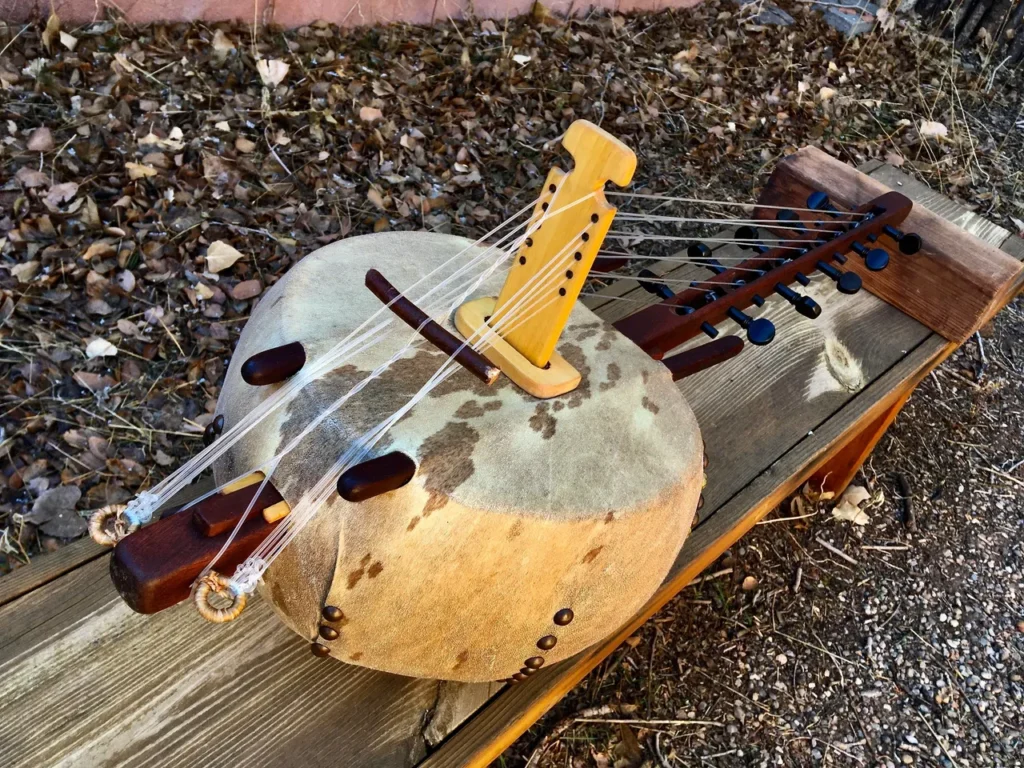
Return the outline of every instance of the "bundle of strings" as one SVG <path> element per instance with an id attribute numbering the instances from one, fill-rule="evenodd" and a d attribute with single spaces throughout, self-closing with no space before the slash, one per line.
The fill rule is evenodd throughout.
<path id="1" fill-rule="evenodd" d="M 173 474 L 132 500 L 122 514 L 130 530 L 148 522 L 161 506 L 224 455 L 272 413 L 295 399 L 309 385 L 402 330 L 397 321 L 387 313 L 394 301 L 407 296 L 437 322 L 443 322 L 502 265 L 506 264 L 525 242 L 545 222 L 595 196 L 595 192 L 556 209 L 557 192 L 545 212 L 513 227 L 489 246 L 481 246 L 525 214 L 535 210 L 539 199 L 531 202 L 385 304 L 327 352 L 299 372 Z M 337 478 L 347 469 L 363 461 L 397 421 L 459 369 L 453 353 L 405 404 L 352 442 L 274 530 L 236 570 L 228 585 L 235 594 L 251 594 L 267 568 L 323 507 L 335 491 Z M 358 393 L 388 371 L 392 364 L 423 343 L 416 329 L 399 349 L 313 419 L 293 440 L 260 467 L 253 467 L 192 501 L 190 507 L 254 472 L 263 472 L 262 484 L 227 540 L 196 582 L 208 575 L 244 525 L 262 491 L 285 456 Z M 555 297 L 542 298 L 540 288 L 550 276 L 568 267 L 585 231 L 581 230 L 536 274 L 520 288 L 483 334 L 466 339 L 462 346 L 482 351 L 496 334 L 508 333 L 548 305 Z M 622 222 L 646 222 L 656 225 L 698 225 L 755 226 L 771 229 L 790 229 L 794 227 L 751 219 L 675 216 L 644 212 L 617 214 Z M 608 233 L 607 238 L 635 244 L 647 241 L 696 241 L 694 234 L 666 235 L 661 233 L 615 230 Z M 660 204 L 748 205 L 726 201 L 607 192 Z M 798 250 L 815 241 L 809 232 L 804 237 L 760 239 L 757 244 Z M 600 255 L 621 256 L 634 261 L 663 257 L 648 254 L 603 250 Z M 711 238 L 707 241 L 751 245 L 751 238 Z M 470 260 L 430 287 L 431 279 L 466 259 Z M 801 225 L 834 224 L 834 219 L 804 220 Z M 597 278 L 629 278 L 625 275 L 593 272 Z M 676 257 L 675 261 L 705 264 L 701 260 Z"/>

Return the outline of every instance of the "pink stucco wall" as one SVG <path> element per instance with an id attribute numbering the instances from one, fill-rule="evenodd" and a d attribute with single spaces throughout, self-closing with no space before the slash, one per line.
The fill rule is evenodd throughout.
<path id="1" fill-rule="evenodd" d="M 64 22 L 77 23 L 92 21 L 101 15 L 103 7 L 118 8 L 131 22 L 172 21 L 201 19 L 208 21 L 239 19 L 251 21 L 256 14 L 262 24 L 276 23 L 288 27 L 300 26 L 320 19 L 346 26 L 358 26 L 400 21 L 420 24 L 472 16 L 479 18 L 502 18 L 529 12 L 534 0 L 0 0 L 0 19 L 15 21 L 47 16 L 52 7 Z M 557 14 L 577 13 L 593 7 L 625 12 L 635 10 L 659 10 L 670 7 L 684 8 L 696 5 L 698 0 L 553 0 L 544 4 Z"/>

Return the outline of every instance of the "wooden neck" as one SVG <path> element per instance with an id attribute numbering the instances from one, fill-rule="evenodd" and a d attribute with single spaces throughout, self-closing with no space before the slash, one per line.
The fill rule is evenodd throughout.
<path id="1" fill-rule="evenodd" d="M 589 121 L 579 120 L 571 125 L 563 138 L 563 144 L 574 158 L 574 169 L 566 173 L 557 168 L 551 169 L 530 223 L 531 233 L 516 255 L 489 322 L 492 327 L 503 318 L 509 330 L 497 332 L 533 365 L 542 368 L 548 363 L 616 212 L 616 208 L 606 202 L 602 189 L 608 180 L 623 188 L 631 181 L 636 165 L 636 155 L 625 144 Z M 550 216 L 539 228 L 533 229 L 545 213 Z"/>

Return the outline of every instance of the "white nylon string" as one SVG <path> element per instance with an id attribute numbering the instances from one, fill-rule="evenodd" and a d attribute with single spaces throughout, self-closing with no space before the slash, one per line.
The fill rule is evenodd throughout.
<path id="1" fill-rule="evenodd" d="M 691 204 L 716 205 L 726 207 L 760 208 L 774 210 L 791 210 L 801 212 L 810 212 L 821 214 L 822 210 L 816 209 L 746 203 L 730 201 L 660 195 L 628 192 L 606 191 L 604 195 L 612 197 L 629 197 L 639 199 L 646 199 L 663 202 L 679 202 Z M 861 217 L 867 214 L 847 211 L 839 211 L 837 215 Z"/>
<path id="2" fill-rule="evenodd" d="M 434 388 L 457 370 L 452 354 L 431 378 L 404 406 L 352 444 L 310 491 L 304 494 L 294 509 L 238 568 L 230 581 L 232 589 L 238 592 L 252 592 L 264 572 L 336 491 L 336 479 L 347 469 L 363 460 L 370 450 L 391 427 Z M 553 294 L 541 307 L 537 307 L 535 284 L 539 284 L 571 262 L 570 252 L 575 249 L 586 227 L 558 253 L 546 267 L 535 274 L 513 295 L 509 309 L 489 327 L 478 339 L 468 338 L 459 349 L 468 346 L 478 349 L 486 345 L 487 341 L 506 326 L 516 327 L 556 298 Z M 521 309 L 524 303 L 534 308 L 528 313 Z"/>
<path id="3" fill-rule="evenodd" d="M 408 342 L 404 345 L 388 360 L 373 371 L 344 395 L 323 411 L 295 438 L 286 447 L 257 470 L 264 472 L 265 477 L 258 491 L 262 491 L 281 459 L 352 397 L 385 372 L 390 365 L 407 353 L 411 346 L 421 343 L 418 333 L 422 326 L 412 333 Z M 442 314 L 442 319 L 446 318 L 460 306 L 472 292 L 488 279 L 499 266 L 516 252 L 525 240 L 547 220 L 593 196 L 589 194 L 568 206 L 544 213 L 512 245 L 502 258 L 496 261 L 466 287 L 448 292 L 459 294 Z M 255 502 L 254 498 L 217 554 L 204 570 L 202 576 L 209 572 L 213 565 L 228 547 L 244 523 Z M 220 486 L 220 488 L 250 474 L 254 470 L 249 470 L 244 474 Z M 563 249 L 563 253 L 578 240 Z"/>
<path id="4" fill-rule="evenodd" d="M 129 504 L 123 515 L 133 524 L 143 524 L 151 518 L 154 511 L 213 463 L 272 412 L 293 399 L 306 385 L 382 339 L 382 333 L 396 321 L 388 317 L 369 329 L 363 330 L 395 301 L 487 239 L 524 213 L 534 210 L 539 198 L 527 205 L 479 239 L 418 280 L 392 301 L 382 307 L 321 358 L 304 368 L 241 420 L 223 433 L 216 441 L 187 462 L 178 470 L 150 489 L 141 493 Z M 464 272 L 490 257 L 506 240 L 524 227 L 528 228 L 526 234 L 516 240 L 513 249 L 518 249 L 522 242 L 545 221 L 582 202 L 586 197 L 553 211 L 549 209 L 532 224 L 528 221 L 518 225 L 466 265 L 414 301 L 421 304 L 424 300 L 451 283 Z M 491 271 L 510 255 L 502 249 L 500 259 L 492 267 Z M 193 501 L 193 504 L 217 492 L 213 491 Z"/>
<path id="5" fill-rule="evenodd" d="M 152 488 L 141 493 L 128 504 L 123 516 L 132 524 L 139 525 L 148 522 L 155 510 L 207 468 L 272 412 L 293 399 L 307 385 L 338 365 L 368 340 L 381 334 L 384 329 L 394 321 L 390 317 L 365 331 L 367 326 L 389 307 L 390 303 L 376 312 L 319 359 L 306 366 L 240 421 L 221 434 L 216 441 L 191 459 L 184 465 Z M 521 209 L 482 237 L 430 272 L 407 290 L 411 289 L 458 259 L 524 213 L 534 208 L 539 198 Z M 435 291 L 456 277 L 456 273 L 430 291 Z M 492 250 L 492 246 L 475 259 L 474 263 Z"/>

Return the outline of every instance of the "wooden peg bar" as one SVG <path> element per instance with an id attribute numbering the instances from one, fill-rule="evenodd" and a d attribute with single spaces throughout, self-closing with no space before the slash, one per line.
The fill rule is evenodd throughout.
<path id="1" fill-rule="evenodd" d="M 242 379 L 247 383 L 254 386 L 262 386 L 282 382 L 299 371 L 305 365 L 306 359 L 304 348 L 300 342 L 292 343 L 269 349 L 254 355 L 245 361 L 241 369 Z"/>
<path id="2" fill-rule="evenodd" d="M 128 605 L 137 612 L 147 614 L 158 612 L 188 598 L 194 581 L 220 549 L 259 489 L 262 478 L 255 474 L 245 479 L 253 482 L 231 492 L 214 495 L 199 503 L 185 514 L 179 513 L 164 517 L 126 537 L 117 544 L 110 561 L 110 574 L 116 589 Z M 218 571 L 229 574 L 252 553 L 278 524 L 264 519 L 263 513 L 277 507 L 278 515 L 287 505 L 271 483 L 266 483 L 238 534 L 217 562 Z"/>
<path id="3" fill-rule="evenodd" d="M 348 469 L 338 479 L 338 491 L 340 496 L 350 502 L 360 502 L 402 487 L 412 479 L 416 471 L 415 461 L 404 453 L 396 451 L 361 463 Z"/>
<path id="4" fill-rule="evenodd" d="M 744 347 L 744 341 L 738 336 L 731 335 L 707 342 L 701 345 L 664 359 L 662 361 L 672 374 L 673 381 L 678 381 L 686 377 L 707 369 L 738 355 Z"/>
<path id="5" fill-rule="evenodd" d="M 413 328 L 428 341 L 447 355 L 454 356 L 454 360 L 486 384 L 493 384 L 500 374 L 500 370 L 479 353 L 445 329 L 403 295 L 376 269 L 371 269 L 366 273 L 365 286 L 406 324 Z"/>

